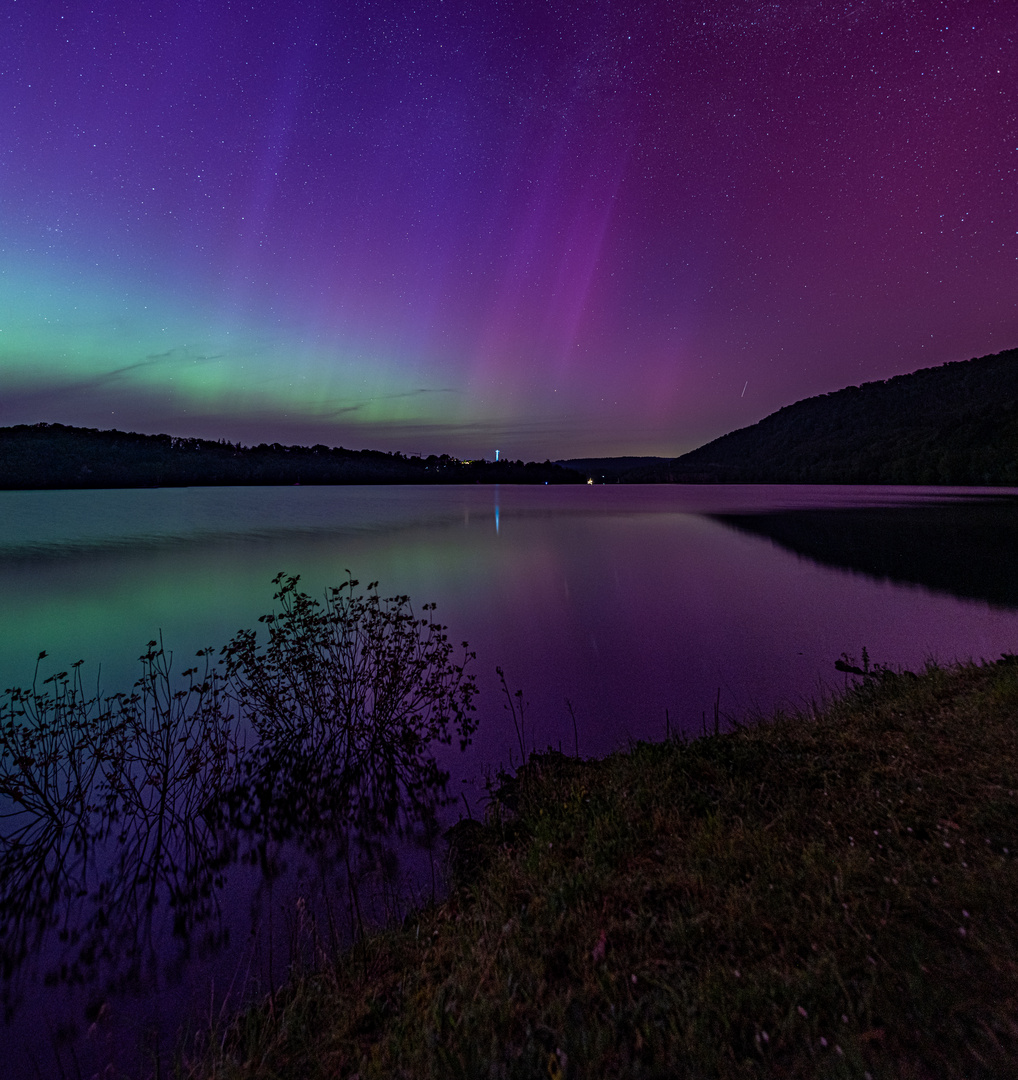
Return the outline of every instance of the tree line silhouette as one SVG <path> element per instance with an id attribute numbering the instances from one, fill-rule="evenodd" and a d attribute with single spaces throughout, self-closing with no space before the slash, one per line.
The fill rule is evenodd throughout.
<path id="1" fill-rule="evenodd" d="M 0 428 L 0 489 L 126 488 L 164 486 L 347 484 L 580 483 L 583 476 L 549 462 L 462 460 L 446 455 L 413 456 L 370 450 L 264 444 L 248 447 L 231 442 L 76 427 L 51 422 Z"/>

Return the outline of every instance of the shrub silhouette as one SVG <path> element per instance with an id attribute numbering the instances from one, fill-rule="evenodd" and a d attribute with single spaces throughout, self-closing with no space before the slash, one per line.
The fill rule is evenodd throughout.
<path id="1" fill-rule="evenodd" d="M 78 664 L 28 688 L 6 689 L 0 707 L 0 1001 L 8 1017 L 18 1002 L 17 974 L 25 963 L 45 954 L 56 966 L 46 978 L 67 982 L 92 982 L 104 972 L 112 983 L 138 977 L 153 957 L 153 914 L 162 900 L 173 910 L 172 929 L 186 955 L 190 933 L 219 914 L 218 897 L 228 865 L 240 857 L 259 864 L 268 877 L 275 872 L 268 844 L 289 839 L 308 851 L 343 862 L 352 884 L 351 842 L 356 840 L 363 864 L 384 865 L 388 836 L 419 828 L 430 838 L 437 834 L 436 811 L 446 800 L 447 779 L 430 747 L 457 738 L 464 749 L 474 731 L 475 678 L 465 670 L 474 657 L 464 642 L 459 656 L 429 604 L 418 618 L 406 596 L 380 598 L 374 581 L 360 594 L 352 577 L 317 602 L 298 588 L 299 577 L 280 573 L 273 581 L 278 610 L 261 618 L 269 633 L 264 643 L 253 629 L 239 632 L 222 650 L 202 649 L 198 664 L 175 676 L 170 655 L 153 639 L 141 657 L 142 673 L 130 693 L 86 695 Z M 55 933 L 62 944 L 55 955 L 42 946 Z"/>
<path id="2" fill-rule="evenodd" d="M 259 618 L 268 629 L 268 641 L 262 646 L 254 630 L 241 631 L 222 651 L 227 692 L 259 738 L 245 765 L 259 797 L 252 803 L 247 794 L 241 801 L 262 818 L 262 827 L 275 836 L 287 835 L 295 824 L 307 838 L 320 829 L 352 826 L 362 838 L 431 818 L 448 778 L 428 750 L 432 743 L 449 744 L 455 734 L 465 750 L 476 727 L 474 713 L 475 679 L 465 669 L 474 656 L 463 641 L 460 663 L 444 627 L 434 619 L 435 604 L 425 605 L 419 619 L 405 595 L 380 599 L 375 581 L 359 594 L 355 578 L 329 590 L 323 604 L 298 589 L 299 577 L 279 573 L 273 581 L 281 610 Z"/>

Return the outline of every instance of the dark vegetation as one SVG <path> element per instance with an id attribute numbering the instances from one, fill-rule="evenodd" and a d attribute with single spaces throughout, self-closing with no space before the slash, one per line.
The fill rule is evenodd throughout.
<path id="1" fill-rule="evenodd" d="M 1018 658 L 909 673 L 871 667 L 865 655 L 862 666 L 845 659 L 836 666 L 857 676 L 841 696 L 809 710 L 689 742 L 674 738 L 595 761 L 538 753 L 495 790 L 485 822 L 456 828 L 453 891 L 446 903 L 413 914 L 399 927 L 366 937 L 322 967 L 295 967 L 288 987 L 208 1036 L 207 1051 L 186 1070 L 193 1077 L 418 1077 L 897 1078 L 917 1080 L 1013 1078 L 1018 1065 Z"/>
<path id="2" fill-rule="evenodd" d="M 238 861 L 258 867 L 267 882 L 279 874 L 280 844 L 289 843 L 308 853 L 335 888 L 345 880 L 349 891 L 330 899 L 331 947 L 338 949 L 363 929 L 355 882 L 359 874 L 387 864 L 392 836 L 410 836 L 433 848 L 448 777 L 434 757 L 435 745 L 458 739 L 463 748 L 475 730 L 473 653 L 456 650 L 429 605 L 418 618 L 405 595 L 381 599 L 373 582 L 363 594 L 352 578 L 317 602 L 297 588 L 297 577 L 276 577 L 278 608 L 261 619 L 268 636 L 243 630 L 218 653 L 202 649 L 195 666 L 176 675 L 161 644 L 151 640 L 142 658 L 142 675 L 129 693 L 88 695 L 78 665 L 27 687 L 7 689 L 0 703 L 0 997 L 6 1022 L 17 1022 L 25 986 L 35 980 L 92 987 L 92 1018 L 101 1013 L 105 994 L 136 990 L 171 973 L 193 950 L 208 955 L 223 946 L 230 927 L 218 918 L 227 869 Z M 165 911 L 172 912 L 172 942 L 156 945 Z M 337 930 L 347 900 L 351 924 Z"/>
<path id="3" fill-rule="evenodd" d="M 275 444 L 246 447 L 222 441 L 97 430 L 43 423 L 0 428 L 0 489 L 130 488 L 135 487 L 227 485 L 486 483 L 580 483 L 586 478 L 554 464 L 504 460 L 464 462 L 446 455 L 422 457 L 368 450 L 357 451 L 318 445 L 306 447 Z"/>
<path id="4" fill-rule="evenodd" d="M 1001 497 L 960 502 L 927 503 L 905 506 L 812 508 L 755 513 L 729 513 L 708 515 L 714 519 L 743 532 L 769 539 L 795 553 L 825 565 L 852 570 L 882 580 L 915 585 L 967 599 L 982 600 L 1001 607 L 1018 609 L 1018 499 Z"/>
<path id="5" fill-rule="evenodd" d="M 560 460 L 556 464 L 580 473 L 585 478 L 591 479 L 596 483 L 617 483 L 635 470 L 651 468 L 668 464 L 669 458 L 649 456 L 642 457 L 626 456 L 628 457 L 613 457 L 580 458 Z"/>
<path id="6" fill-rule="evenodd" d="M 799 401 L 746 428 L 728 434 L 661 466 L 631 471 L 624 476 L 626 482 L 980 485 L 1018 485 L 1018 349 L 994 355 L 948 364 Z"/>

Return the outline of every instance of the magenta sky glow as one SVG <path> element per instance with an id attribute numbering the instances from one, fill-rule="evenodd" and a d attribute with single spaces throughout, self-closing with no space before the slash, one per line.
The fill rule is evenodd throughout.
<path id="1" fill-rule="evenodd" d="M 46 421 L 257 442 L 275 441 L 534 458 L 603 454 L 677 454 L 805 396 L 1018 345 L 1018 9 L 1013 0 L 854 0 L 845 3 L 676 0 L 670 3 L 304 0 L 289 4 L 219 0 L 7 0 L 0 15 L 0 424 Z"/>

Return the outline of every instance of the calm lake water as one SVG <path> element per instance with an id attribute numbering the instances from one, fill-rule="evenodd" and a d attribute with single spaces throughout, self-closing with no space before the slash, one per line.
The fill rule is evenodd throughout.
<path id="1" fill-rule="evenodd" d="M 438 618 L 475 651 L 480 727 L 468 752 L 442 751 L 455 796 L 482 810 L 485 778 L 520 754 L 495 674 L 497 665 L 526 704 L 527 744 L 595 756 L 676 730 L 695 735 L 719 711 L 738 718 L 803 704 L 844 683 L 832 665 L 843 654 L 915 669 L 927 659 L 989 659 L 1018 650 L 1018 493 L 1012 490 L 831 487 L 473 487 L 163 489 L 138 491 L 0 492 L 0 687 L 30 684 L 37 655 L 45 649 L 44 676 L 82 659 L 85 685 L 127 690 L 139 675 L 138 655 L 159 632 L 179 671 L 200 647 L 218 647 L 272 609 L 272 579 L 279 570 L 301 575 L 301 585 L 314 596 L 352 574 L 363 583 L 377 579 L 382 596 L 408 594 L 416 606 L 436 601 Z M 237 1005 L 243 991 L 278 983 L 311 880 L 322 868 L 293 856 L 270 882 L 255 864 L 230 865 L 214 889 L 201 937 L 148 927 L 145 960 L 125 977 L 113 956 L 71 972 L 63 953 L 74 944 L 73 916 L 56 905 L 35 946 L 4 971 L 5 1061 L 12 1076 L 90 1074 L 112 1056 L 131 1068 L 140 1041 L 165 1053 L 188 1018 Z M 388 887 L 417 898 L 430 889 L 432 857 L 408 846 Z M 0 916 L 8 944 L 19 917 L 7 865 L 0 867 Z"/>

